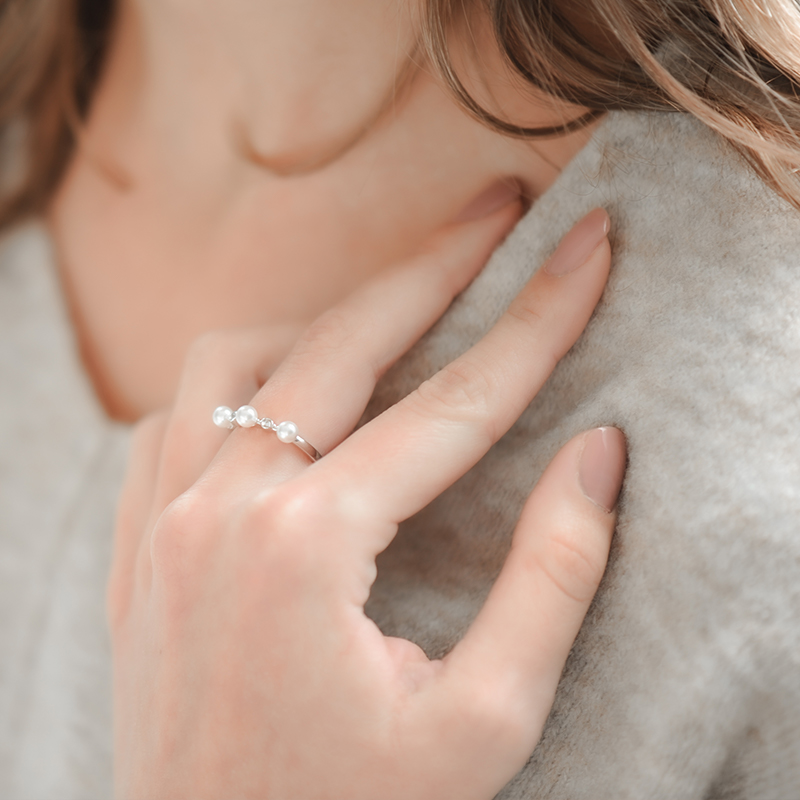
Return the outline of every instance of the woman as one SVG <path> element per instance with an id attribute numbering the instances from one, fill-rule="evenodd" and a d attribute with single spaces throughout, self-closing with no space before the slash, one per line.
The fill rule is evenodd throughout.
<path id="1" fill-rule="evenodd" d="M 353 112 L 337 108 L 327 127 L 318 124 L 308 133 L 312 140 L 284 158 L 302 162 L 292 169 L 309 172 L 286 180 L 241 155 L 240 134 L 254 135 L 253 121 L 239 119 L 240 113 L 251 105 L 249 99 L 231 115 L 220 116 L 209 105 L 237 93 L 224 77 L 258 76 L 262 69 L 221 69 L 222 86 L 213 80 L 200 82 L 183 71 L 205 61 L 245 54 L 237 39 L 254 25 L 260 5 L 252 4 L 247 17 L 231 17 L 237 22 L 217 56 L 208 54 L 207 28 L 215 28 L 213 3 L 205 8 L 130 4 L 122 5 L 104 79 L 95 92 L 91 115 L 98 123 L 86 122 L 80 156 L 63 180 L 52 206 L 52 226 L 63 264 L 81 265 L 77 272 L 67 267 L 61 276 L 92 385 L 112 417 L 136 418 L 159 407 L 172 397 L 187 343 L 209 327 L 271 323 L 267 329 L 228 337 L 228 345 L 213 337 L 196 347 L 179 393 L 199 411 L 200 429 L 196 429 L 181 400 L 167 436 L 182 455 L 193 454 L 172 474 L 162 473 L 166 481 L 150 498 L 150 467 L 132 467 L 130 489 L 121 509 L 120 555 L 136 547 L 141 535 L 142 503 L 158 502 L 168 485 L 189 478 L 226 438 L 209 424 L 210 409 L 222 402 L 238 404 L 250 401 L 260 381 L 258 375 L 271 373 L 301 328 L 326 307 L 377 271 L 415 250 L 423 252 L 398 272 L 319 324 L 305 337 L 298 359 L 320 360 L 328 377 L 310 362 L 302 372 L 315 376 L 315 384 L 303 389 L 310 411 L 335 389 L 324 385 L 327 380 L 354 390 L 354 394 L 325 413 L 330 428 L 313 430 L 300 406 L 300 394 L 282 401 L 291 405 L 284 413 L 273 399 L 271 413 L 283 413 L 297 422 L 303 435 L 327 454 L 357 419 L 359 406 L 368 398 L 371 377 L 363 372 L 362 363 L 389 364 L 444 308 L 451 297 L 472 277 L 499 239 L 519 217 L 519 186 L 505 177 L 518 171 L 515 164 L 525 164 L 532 185 L 539 191 L 556 170 L 540 158 L 531 165 L 527 146 L 509 147 L 502 138 L 488 148 L 490 140 L 480 123 L 470 122 L 451 101 L 445 108 L 439 146 L 414 135 L 414 125 L 407 135 L 408 115 L 427 126 L 431 106 L 438 106 L 446 95 L 429 79 L 418 78 L 407 99 L 381 109 L 394 77 L 394 62 L 384 64 L 375 85 L 366 85 Z M 67 503 L 80 508 L 77 530 L 66 535 L 68 557 L 53 555 L 57 576 L 44 577 L 35 554 L 28 554 L 26 571 L 17 567 L 15 579 L 5 582 L 8 606 L 18 608 L 19 639 L 11 643 L 8 663 L 25 663 L 21 649 L 33 650 L 35 663 L 52 665 L 19 672 L 7 683 L 12 707 L 6 750 L 12 763 L 5 792 L 9 796 L 73 794 L 107 796 L 108 755 L 104 745 L 105 713 L 103 694 L 90 704 L 84 700 L 105 677 L 98 623 L 88 624 L 98 605 L 95 589 L 103 575 L 103 503 L 83 505 L 79 500 Z M 597 551 L 592 573 L 584 578 L 591 588 L 599 579 L 613 519 L 612 510 L 620 482 L 624 448 L 610 431 L 587 444 L 582 483 L 577 483 L 577 463 L 583 440 L 575 442 L 562 463 L 549 501 L 538 504 L 538 513 L 557 513 L 559 503 L 583 517 L 582 532 Z M 61 414 L 78 406 L 84 410 L 41 438 L 44 457 L 56 462 L 55 452 L 66 451 L 72 475 L 82 475 L 81 485 L 89 484 L 91 497 L 113 497 L 117 483 L 115 459 L 108 456 L 119 449 L 118 434 L 99 418 L 81 383 L 81 370 L 45 364 L 37 359 L 43 374 L 62 374 L 57 398 Z M 588 269 L 592 277 L 582 289 L 582 280 L 542 276 L 533 288 L 549 281 L 555 296 L 561 299 L 560 323 L 541 340 L 541 346 L 562 350 L 575 338 L 598 296 L 608 267 L 607 216 L 595 214 L 553 265 L 560 273 L 569 270 L 600 247 Z M 159 110 L 151 120 L 170 129 L 175 120 L 182 124 L 167 134 L 182 137 L 182 125 L 198 113 L 187 140 L 204 143 L 188 162 L 170 173 L 179 164 L 161 146 L 165 143 L 139 134 L 127 113 L 150 105 L 166 89 L 167 108 L 172 106 L 170 85 L 173 78 L 186 87 L 193 84 L 204 87 L 195 110 L 172 108 L 165 119 Z M 531 699 L 541 723 L 569 644 L 591 593 L 590 587 L 580 603 L 559 603 L 560 589 L 552 594 L 554 616 L 546 634 L 551 650 L 537 647 L 536 656 L 542 660 L 543 671 L 531 679 L 536 694 Z M 132 757 L 128 763 L 118 757 L 118 785 L 121 795 L 145 795 L 173 789 L 132 785 L 144 778 L 133 757 L 142 751 L 128 736 L 139 726 L 121 707 L 116 719 L 120 740 L 115 749 Z M 56 522 L 30 521 L 31 491 L 10 486 L 8 492 L 28 499 L 20 513 L 22 530 L 32 527 L 40 533 L 23 544 L 48 542 L 47 529 L 59 531 L 54 539 L 66 541 L 60 510 L 54 498 L 65 483 L 64 476 L 38 474 L 37 488 L 48 499 L 44 505 L 57 507 Z M 117 331 L 135 348 L 136 357 L 124 364 L 126 345 L 118 339 L 105 356 L 94 345 L 116 335 L 111 329 L 94 333 L 87 313 L 77 307 L 90 297 L 78 287 L 83 273 L 100 304 L 89 303 L 109 321 L 128 320 Z M 267 104 L 274 108 L 289 102 L 285 116 L 307 101 L 308 92 L 324 89 L 320 97 L 327 98 L 332 88 L 319 82 L 328 69 L 325 61 L 309 60 L 310 69 L 299 86 L 286 82 L 287 97 Z M 520 402 L 523 406 L 546 374 L 536 364 L 528 382 L 504 393 L 503 406 L 491 412 L 492 425 L 509 424 Z M 180 259 L 187 268 L 203 250 L 210 257 L 191 266 L 191 278 L 168 254 L 172 248 L 151 226 L 163 223 L 162 232 L 169 240 L 182 226 L 169 209 L 185 207 L 188 226 L 173 243 L 197 241 L 198 250 L 186 249 Z M 244 447 L 263 446 L 275 458 L 275 469 L 306 473 L 308 458 L 294 448 L 272 451 L 276 441 L 243 440 Z M 429 166 L 444 167 L 441 157 L 444 142 L 452 137 L 478 156 L 473 174 L 463 173 L 464 152 L 451 155 L 446 171 L 436 176 Z M 119 560 L 111 596 L 115 620 L 127 619 L 127 563 Z M 224 206 L 239 209 L 230 216 L 220 208 L 212 214 L 220 225 L 203 244 L 200 207 L 211 208 L 222 199 Z M 57 444 L 60 433 L 72 431 L 84 441 L 104 453 L 101 467 L 92 455 L 85 466 L 73 440 Z M 162 423 L 153 420 L 142 428 L 142 437 L 134 447 L 149 462 L 148 452 L 160 440 Z M 413 673 L 426 669 L 417 651 L 389 643 L 389 663 L 398 657 Z M 328 342 L 352 326 L 369 334 L 362 344 L 339 351 Z M 360 129 L 364 108 L 370 116 L 370 133 L 348 150 L 355 162 L 337 154 Z M 504 749 L 500 759 L 506 771 L 509 757 L 515 765 L 532 744 L 530 731 L 513 750 Z M 224 787 L 214 786 L 194 767 L 190 767 L 193 782 L 198 777 L 212 794 L 240 793 L 226 778 Z M 121 162 L 104 150 L 113 140 L 116 149 L 120 132 L 146 147 L 123 145 Z M 462 730 L 461 692 L 449 700 L 438 694 L 455 715 L 449 726 Z M 319 151 L 332 162 L 328 168 L 302 166 L 304 147 L 316 156 Z M 163 278 L 181 288 L 182 297 L 159 309 L 158 298 L 166 299 Z M 214 372 L 218 378 L 207 387 L 215 395 L 209 408 L 197 395 L 197 380 L 205 383 Z M 352 93 L 348 72 L 333 82 L 344 104 Z M 133 252 L 137 242 L 153 244 L 158 241 L 168 246 L 159 255 Z M 231 177 L 239 184 L 235 192 L 240 199 L 213 197 Z M 316 241 L 291 235 L 311 221 L 320 232 Z M 199 195 L 182 183 L 206 171 L 205 188 Z M 403 140 L 418 153 L 397 163 L 392 156 Z M 150 48 L 161 40 L 167 47 L 141 72 L 141 59 L 149 60 Z M 27 430 L 13 449 L 30 454 L 33 438 Z M 465 459 L 476 458 L 477 451 L 441 465 L 448 470 L 465 468 Z M 485 447 L 479 428 L 458 438 L 464 443 L 473 439 L 477 448 Z M 371 29 L 350 31 L 360 42 L 375 44 Z M 135 222 L 134 206 L 144 213 L 126 235 L 118 226 L 121 221 Z M 119 672 L 118 687 L 131 686 L 141 679 Z M 308 595 L 299 579 L 286 584 L 292 594 Z M 314 674 L 331 674 L 319 657 L 312 658 Z M 499 355 L 507 349 L 508 330 L 491 349 Z M 62 609 L 40 634 L 33 618 L 53 619 L 54 609 Z M 15 397 L 24 397 L 24 375 L 12 383 Z M 384 37 L 397 38 L 394 21 L 379 28 Z M 337 13 L 331 23 L 338 21 L 345 34 L 353 20 Z M 26 587 L 35 587 L 35 599 L 20 606 L 19 595 L 25 596 Z M 275 27 L 274 9 L 265 16 L 263 34 Z M 286 25 L 298 23 L 290 16 L 273 45 L 277 48 L 286 35 Z M 339 676 L 359 675 L 364 669 L 356 663 Z M 335 558 L 323 557 L 324 568 L 335 575 Z M 177 37 L 171 44 L 161 38 L 174 24 Z M 291 145 L 302 126 L 290 118 Z M 314 777 L 306 768 L 291 770 L 297 779 Z M 306 698 L 313 683 L 303 679 L 297 686 Z M 272 557 L 269 561 L 287 575 L 288 563 Z M 139 82 L 152 73 L 159 79 L 145 89 Z M 418 485 L 427 492 L 435 479 L 431 473 Z M 28 277 L 36 271 L 29 258 L 21 269 Z M 177 787 L 178 794 L 196 794 L 200 787 Z M 113 109 L 118 102 L 133 103 L 120 115 Z M 190 433 L 190 442 L 175 439 L 181 428 Z M 343 685 L 323 693 L 336 698 L 344 691 Z M 363 52 L 354 64 L 356 78 L 362 71 Z M 259 151 L 270 152 L 271 145 L 255 139 Z M 402 121 L 391 122 L 401 107 L 406 109 Z M 100 287 L 106 280 L 123 281 L 123 285 Z M 109 121 L 115 131 L 111 139 L 104 139 Z M 220 119 L 219 129 L 213 133 L 208 121 Z M 289 746 L 288 734 L 283 724 L 282 747 Z M 75 602 L 75 585 L 80 586 L 84 596 Z M 154 205 L 152 191 L 167 203 Z M 126 375 L 124 388 L 112 375 Z M 120 652 L 120 664 L 135 662 Z M 138 120 L 148 128 L 149 111 Z M 329 623 L 319 618 L 325 628 L 312 636 L 324 635 Z M 208 177 L 228 173 L 221 183 Z M 197 27 L 196 33 L 188 36 L 186 24 Z M 240 732 L 255 746 L 256 741 L 242 728 Z M 477 666 L 484 660 L 467 659 L 465 663 Z M 343 132 L 336 129 L 342 119 L 348 124 Z M 361 730 L 357 742 L 373 734 Z M 323 710 L 318 701 L 312 702 L 316 714 Z M 284 365 L 284 371 L 298 368 L 290 361 Z M 351 367 L 339 359 L 347 352 Z M 31 307 L 25 316 L 30 322 L 35 312 Z M 279 377 L 276 373 L 269 385 L 278 386 Z M 255 55 L 263 51 L 259 35 Z M 353 689 L 360 691 L 364 680 L 359 679 Z M 345 204 L 333 202 L 338 195 L 347 200 Z M 565 146 L 559 139 L 554 156 Z M 224 249 L 212 255 L 210 251 L 221 244 Z M 243 753 L 237 752 L 237 761 L 244 765 Z M 292 395 L 302 386 L 293 381 Z M 195 209 L 188 209 L 195 199 L 201 201 Z M 51 417 L 43 409 L 36 418 Z M 346 777 L 358 774 L 359 770 L 348 770 Z M 380 639 L 368 646 L 383 647 Z M 598 504 L 584 496 L 581 486 Z M 372 446 L 365 457 L 374 459 Z M 259 93 L 273 81 L 257 87 Z M 142 272 L 153 266 L 149 278 Z M 480 428 L 491 422 L 483 417 Z M 547 531 L 538 525 L 539 537 Z M 330 216 L 331 208 L 343 211 Z M 436 480 L 447 480 L 445 471 Z M 276 226 L 264 231 L 264 223 Z M 527 336 L 535 336 L 533 324 Z M 175 46 L 184 40 L 186 49 Z M 292 536 L 295 545 L 303 538 Z M 388 700 L 379 693 L 375 700 Z M 167 199 L 176 190 L 175 201 Z M 120 257 L 128 253 L 132 262 Z M 452 450 L 442 446 L 443 455 Z M 180 17 L 189 10 L 189 19 Z M 490 629 L 501 632 L 495 623 Z M 342 729 L 333 738 L 342 738 Z M 287 148 L 279 141 L 278 150 Z"/>
<path id="2" fill-rule="evenodd" d="M 60 187 L 53 206 L 53 227 L 64 267 L 64 282 L 94 385 L 111 413 L 131 419 L 168 401 L 174 393 L 179 364 L 189 342 L 207 327 L 272 320 L 302 325 L 375 269 L 405 254 L 424 237 L 456 217 L 472 196 L 482 197 L 478 205 L 509 199 L 493 186 L 498 176 L 536 196 L 585 140 L 587 129 L 546 142 L 537 152 L 489 135 L 442 101 L 433 83 L 422 76 L 402 84 L 398 105 L 384 102 L 395 71 L 393 43 L 412 55 L 416 29 L 411 18 L 405 28 L 385 7 L 347 17 L 338 9 L 339 28 L 321 16 L 325 9 L 301 7 L 284 21 L 302 30 L 309 49 L 315 52 L 332 41 L 338 45 L 323 54 L 340 69 L 335 71 L 320 57 L 310 75 L 289 60 L 299 55 L 280 46 L 290 38 L 267 7 L 262 30 L 255 6 L 242 18 L 226 8 L 224 18 L 213 18 L 213 8 L 123 5 L 107 69 L 93 100 L 83 148 Z M 558 128 L 581 116 L 581 110 L 559 105 L 536 108 L 503 80 L 504 65 L 490 47 L 481 47 L 494 101 L 522 127 Z M 308 287 L 308 273 L 321 258 L 313 243 L 275 235 L 286 230 L 287 218 L 306 231 L 310 220 L 297 211 L 298 186 L 306 203 L 320 202 L 326 212 L 313 215 L 313 223 L 330 225 L 317 243 L 324 253 L 327 272 Z M 264 119 L 240 119 L 267 89 L 241 79 L 265 74 L 268 68 L 294 76 L 269 102 Z M 501 747 L 515 756 L 476 790 L 493 793 L 520 763 L 535 737 L 536 724 L 520 737 L 518 748 Z M 184 488 L 210 454 L 207 443 L 183 474 L 158 487 L 155 509 Z M 513 219 L 513 209 L 486 219 L 477 238 L 485 252 Z M 345 207 L 336 174 L 347 167 L 363 188 L 355 207 Z M 341 422 L 314 438 L 300 417 L 301 432 L 324 451 L 344 435 Z M 262 269 L 264 243 L 274 248 L 270 261 L 293 264 L 292 273 L 280 276 Z M 406 159 L 418 168 L 398 169 L 388 156 L 403 145 L 420 148 Z M 139 780 L 134 756 L 143 750 L 125 745 L 133 763 L 121 775 Z M 280 345 L 255 357 L 268 373 Z M 326 323 L 315 334 L 318 348 L 330 353 Z M 183 293 L 190 311 L 176 320 L 174 298 Z M 400 221 L 379 190 L 383 188 L 405 212 Z M 426 138 L 414 136 L 414 115 L 426 121 Z M 349 89 L 344 99 L 333 94 L 325 78 Z M 362 74 L 361 59 L 390 66 Z M 133 507 L 148 506 L 152 490 L 146 486 Z M 184 405 L 179 404 L 171 430 L 182 425 Z M 368 180 L 373 169 L 384 170 L 374 190 Z M 441 158 L 453 141 L 459 150 L 450 161 Z M 247 447 L 242 431 L 228 448 Z M 308 35 L 309 18 L 314 19 L 320 39 Z M 352 223 L 343 229 L 342 217 L 326 215 L 333 207 Z M 231 141 L 251 165 L 230 154 Z M 134 524 L 122 540 L 138 542 Z M 265 52 L 277 62 L 253 65 Z M 366 234 L 351 251 L 347 248 L 363 228 Z M 244 46 L 249 35 L 259 46 L 255 51 Z M 286 375 L 296 368 L 296 358 L 283 368 Z M 359 53 L 357 43 L 369 44 L 369 54 Z M 252 163 L 269 168 L 263 179 Z M 129 319 L 149 321 L 132 330 Z M 514 414 L 506 409 L 501 415 L 509 425 Z M 610 58 L 602 41 L 595 52 Z M 210 72 L 210 79 L 198 81 L 201 69 Z M 516 400 L 525 405 L 531 386 Z M 113 298 L 125 298 L 124 314 Z M 188 24 L 197 36 L 183 38 Z M 352 51 L 355 63 L 341 62 Z M 425 168 L 435 162 L 438 173 Z"/>

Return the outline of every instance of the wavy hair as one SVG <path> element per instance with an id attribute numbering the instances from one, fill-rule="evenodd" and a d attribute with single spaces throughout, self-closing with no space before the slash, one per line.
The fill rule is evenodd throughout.
<path id="1" fill-rule="evenodd" d="M 580 126 L 604 112 L 616 109 L 682 111 L 694 115 L 737 147 L 764 180 L 800 210 L 800 7 L 795 0 L 426 0 L 422 39 L 428 57 L 468 112 L 503 134 L 520 138 L 554 136 Z M 77 143 L 81 123 L 97 80 L 108 43 L 116 5 L 114 0 L 0 0 L 0 228 L 45 209 Z M 450 44 L 453 32 L 478 13 L 491 20 L 494 38 L 514 71 L 533 88 L 590 110 L 585 116 L 554 128 L 527 128 L 502 118 L 473 99 L 454 67 Z M 581 17 L 602 33 L 608 47 L 586 40 L 575 21 Z"/>
<path id="2" fill-rule="evenodd" d="M 622 109 L 689 112 L 734 145 L 768 184 L 800 210 L 800 5 L 794 0 L 428 0 L 424 30 L 427 54 L 465 109 L 484 123 L 511 137 L 550 137 L 586 123 L 603 112 Z M 515 72 L 536 90 L 589 109 L 585 116 L 557 128 L 525 128 L 500 117 L 474 100 L 454 68 L 450 47 L 451 33 L 478 12 L 490 19 L 498 46 Z M 599 31 L 601 44 L 589 41 L 579 30 L 578 15 Z"/>

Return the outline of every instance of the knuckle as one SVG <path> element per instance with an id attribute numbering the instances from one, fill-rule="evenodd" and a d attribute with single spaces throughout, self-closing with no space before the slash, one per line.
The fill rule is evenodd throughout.
<path id="1" fill-rule="evenodd" d="M 149 554 L 154 574 L 159 574 L 172 582 L 188 575 L 197 568 L 198 563 L 207 552 L 212 532 L 220 532 L 222 523 L 217 504 L 204 494 L 194 489 L 182 494 L 166 507 L 155 524 L 151 537 Z"/>
<path id="2" fill-rule="evenodd" d="M 315 320 L 304 332 L 298 341 L 295 351 L 298 356 L 309 355 L 319 356 L 337 352 L 348 345 L 355 334 L 353 322 L 341 309 L 334 308 L 327 311 Z"/>
<path id="3" fill-rule="evenodd" d="M 426 238 L 420 245 L 414 255 L 412 263 L 424 263 L 426 267 L 430 261 L 437 262 L 449 256 L 455 240 L 453 232 L 440 230 Z"/>
<path id="4" fill-rule="evenodd" d="M 531 346 L 528 352 L 528 357 L 546 369 L 548 373 L 553 370 L 572 342 L 565 340 L 562 334 L 563 325 L 552 319 L 552 313 L 548 314 L 546 309 L 542 309 L 540 300 L 529 291 L 513 300 L 506 313 L 507 318 L 513 321 L 518 329 L 518 334 L 530 340 Z"/>
<path id="5" fill-rule="evenodd" d="M 285 484 L 263 494 L 248 507 L 243 518 L 244 535 L 254 539 L 266 554 L 266 560 L 276 568 L 289 571 L 295 574 L 308 572 L 314 564 L 326 561 L 320 553 L 326 538 L 323 533 L 334 524 L 336 499 L 327 488 L 313 483 L 298 482 L 291 484 Z"/>
<path id="6" fill-rule="evenodd" d="M 529 292 L 525 292 L 513 301 L 508 308 L 507 313 L 509 317 L 523 324 L 524 326 L 536 329 L 541 326 L 543 320 L 543 316 L 538 306 L 537 298 Z"/>
<path id="7" fill-rule="evenodd" d="M 271 535 L 279 535 L 283 532 L 292 533 L 300 530 L 304 530 L 315 515 L 313 495 L 304 488 L 293 487 L 285 487 L 266 493 L 253 503 L 251 511 L 247 516 L 247 527 L 253 526 L 259 528 L 263 532 L 266 528 Z"/>
<path id="8" fill-rule="evenodd" d="M 552 535 L 541 552 L 536 555 L 537 566 L 552 584 L 564 595 L 581 604 L 589 603 L 597 590 L 604 570 L 606 558 L 601 548 L 594 546 L 591 537 L 586 537 L 586 532 L 567 525 Z"/>
<path id="9" fill-rule="evenodd" d="M 240 553 L 249 553 L 262 564 L 270 564 L 270 572 L 290 570 L 294 573 L 308 570 L 312 563 L 326 560 L 318 553 L 326 538 L 324 533 L 336 515 L 335 502 L 331 491 L 323 487 L 299 482 L 277 486 L 229 509 L 206 488 L 194 487 L 177 498 L 161 514 L 152 533 L 150 551 L 153 571 L 177 584 L 186 577 L 206 570 L 215 554 L 231 536 L 235 536 Z"/>
<path id="10" fill-rule="evenodd" d="M 236 350 L 241 331 L 220 329 L 205 332 L 192 342 L 188 348 L 186 360 L 187 368 L 202 366 L 212 362 L 226 360 L 231 352 Z"/>
<path id="11" fill-rule="evenodd" d="M 420 386 L 416 392 L 416 396 L 426 412 L 445 413 L 449 416 L 472 419 L 477 418 L 485 419 L 489 414 L 495 392 L 495 387 L 488 371 L 474 361 L 463 358 L 450 364 Z"/>

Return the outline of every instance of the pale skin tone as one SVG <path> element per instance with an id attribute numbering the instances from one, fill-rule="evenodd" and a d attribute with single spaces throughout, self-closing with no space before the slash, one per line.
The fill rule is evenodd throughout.
<path id="1" fill-rule="evenodd" d="M 525 761 L 541 733 L 563 664 L 605 566 L 624 461 L 624 443 L 614 430 L 584 435 L 564 446 L 525 508 L 508 563 L 485 609 L 462 643 L 443 661 L 431 662 L 411 643 L 385 638 L 363 614 L 377 554 L 388 545 L 399 523 L 445 489 L 506 431 L 580 333 L 602 291 L 610 261 L 605 215 L 594 217 L 592 248 L 561 278 L 540 271 L 486 340 L 389 413 L 349 437 L 379 374 L 420 336 L 482 265 L 522 212 L 514 190 L 473 202 L 499 182 L 535 198 L 585 142 L 589 131 L 531 145 L 501 138 L 467 117 L 424 70 L 387 106 L 398 62 L 413 48 L 415 11 L 391 0 L 349 0 L 346 6 L 311 0 L 289 4 L 258 0 L 229 3 L 129 0 L 123 7 L 106 72 L 93 105 L 83 144 L 56 197 L 50 218 L 65 287 L 90 375 L 111 416 L 141 419 L 120 511 L 109 604 L 114 647 L 116 788 L 119 797 L 492 797 Z M 317 465 L 263 431 L 220 432 L 208 422 L 213 406 L 248 402 L 277 419 L 292 419 L 325 456 Z M 522 98 L 490 51 L 485 58 L 494 100 L 529 124 L 552 125 L 581 113 Z M 338 304 L 297 341 L 309 322 Z"/>
<path id="2" fill-rule="evenodd" d="M 475 197 L 498 181 L 518 182 L 530 198 L 540 194 L 589 137 L 589 131 L 532 144 L 504 139 L 468 117 L 424 69 L 408 91 L 346 152 L 321 169 L 284 178 L 246 159 L 237 143 L 244 128 L 254 149 L 269 161 L 296 167 L 331 155 L 358 134 L 393 91 L 395 69 L 404 62 L 413 32 L 411 13 L 399 0 L 349 0 L 347 5 L 309 0 L 288 4 L 269 0 L 236 0 L 230 3 L 126 0 L 107 71 L 94 103 L 81 154 L 76 158 L 56 198 L 51 219 L 76 324 L 97 390 L 112 415 L 132 420 L 171 403 L 188 345 L 207 330 L 260 324 L 304 326 L 370 276 L 416 251 L 426 238 L 454 219 Z M 530 124 L 554 124 L 580 115 L 581 109 L 534 105 L 518 91 L 489 51 L 483 69 L 495 78 L 493 92 L 518 119 Z"/>
<path id="3" fill-rule="evenodd" d="M 120 515 L 109 597 L 115 664 L 115 780 L 119 798 L 345 798 L 489 800 L 522 767 L 541 734 L 567 654 L 601 578 L 615 520 L 613 510 L 624 467 L 625 442 L 615 429 L 593 431 L 568 442 L 550 466 L 523 510 L 506 564 L 482 611 L 460 644 L 443 660 L 431 661 L 411 642 L 384 637 L 364 613 L 378 554 L 392 541 L 400 521 L 414 514 L 467 470 L 508 429 L 582 330 L 606 282 L 611 250 L 595 215 L 594 249 L 569 265 L 574 270 L 559 278 L 539 270 L 494 329 L 477 345 L 397 405 L 347 438 L 369 399 L 376 379 L 441 312 L 483 261 L 518 211 L 513 207 L 443 233 L 418 257 L 383 275 L 314 323 L 251 403 L 262 413 L 293 418 L 326 455 L 312 467 L 306 455 L 258 429 L 219 432 L 207 424 L 212 396 L 248 397 L 258 383 L 266 349 L 262 330 L 206 338 L 189 361 L 174 409 L 140 425 Z M 320 420 L 319 398 L 337 396 Z"/>

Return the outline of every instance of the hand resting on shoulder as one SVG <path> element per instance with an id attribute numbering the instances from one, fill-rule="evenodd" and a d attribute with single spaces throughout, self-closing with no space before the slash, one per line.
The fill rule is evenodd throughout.
<path id="1" fill-rule="evenodd" d="M 208 337 L 189 361 L 176 405 L 140 424 L 120 509 L 109 597 L 114 656 L 116 794 L 121 798 L 273 797 L 278 798 L 470 798 L 489 800 L 523 766 L 541 734 L 563 665 L 602 575 L 615 521 L 615 506 L 625 464 L 625 438 L 614 428 L 597 429 L 570 440 L 552 462 L 523 510 L 508 560 L 482 611 L 460 644 L 445 659 L 431 661 L 412 642 L 384 636 L 363 612 L 376 573 L 375 558 L 390 543 L 400 522 L 418 511 L 468 470 L 515 421 L 584 328 L 603 290 L 609 269 L 608 216 L 595 209 L 576 226 L 483 340 L 378 418 L 353 432 L 381 374 L 415 342 L 473 277 L 520 214 L 516 203 L 478 221 L 453 226 L 436 237 L 421 254 L 364 287 L 314 323 L 263 387 L 258 377 L 273 350 L 262 331 L 241 331 Z M 214 406 L 247 402 L 276 421 L 293 420 L 302 436 L 325 455 L 316 463 L 266 429 L 220 430 L 210 423 Z"/>

